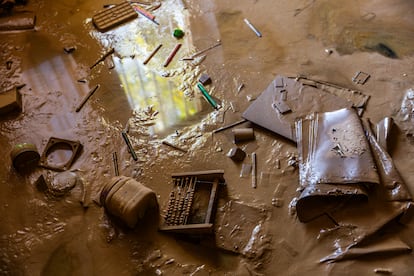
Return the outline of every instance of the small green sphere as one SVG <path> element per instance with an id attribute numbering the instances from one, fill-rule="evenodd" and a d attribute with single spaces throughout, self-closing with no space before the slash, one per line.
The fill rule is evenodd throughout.
<path id="1" fill-rule="evenodd" d="M 184 35 L 185 34 L 184 31 L 183 31 L 180 29 L 175 29 L 173 33 L 173 36 L 178 39 L 182 38 Z"/>

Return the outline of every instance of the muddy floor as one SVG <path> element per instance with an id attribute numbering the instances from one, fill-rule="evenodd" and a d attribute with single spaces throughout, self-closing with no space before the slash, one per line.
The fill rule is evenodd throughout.
<path id="1" fill-rule="evenodd" d="M 305 224 L 298 220 L 294 208 L 299 189 L 298 151 L 295 143 L 249 122 L 236 126 L 254 129 L 255 139 L 237 145 L 247 154 L 243 162 L 235 162 L 226 155 L 235 146 L 231 128 L 216 133 L 212 131 L 242 119 L 242 114 L 278 75 L 293 77 L 303 76 L 360 91 L 370 97 L 362 116 L 376 123 L 389 115 L 395 122 L 388 151 L 410 192 L 414 194 L 414 151 L 412 106 L 401 106 L 407 91 L 414 86 L 414 17 L 414 3 L 408 0 L 388 1 L 381 0 L 341 1 L 315 0 L 273 1 L 269 0 L 210 1 L 188 0 L 142 1 L 136 3 L 155 16 L 155 22 L 142 15 L 102 33 L 93 24 L 94 15 L 118 2 L 98 1 L 38 0 L 15 6 L 11 14 L 2 16 L 1 26 L 17 25 L 34 14 L 36 18 L 34 28 L 25 30 L 2 30 L 0 34 L 0 91 L 5 92 L 16 87 L 22 96 L 22 111 L 2 114 L 0 122 L 0 275 L 382 275 L 414 275 L 413 237 L 414 220 L 406 220 L 404 224 L 394 220 L 406 203 L 396 202 L 353 207 L 337 221 L 326 215 Z M 173 185 L 171 174 L 206 170 L 224 170 L 225 183 L 218 189 L 213 233 L 209 235 L 176 235 L 159 231 Z M 115 176 L 114 153 L 116 153 L 119 174 L 133 178 L 155 192 L 160 210 L 149 211 L 132 230 L 105 212 L 99 201 L 101 188 Z M 9 152 L 20 143 L 33 143 L 42 156 L 50 137 L 78 141 L 82 147 L 71 165 L 64 172 L 37 166 L 29 171 L 19 172 L 13 165 Z M 385 243 L 340 261 L 323 261 L 329 256 L 342 254 L 339 244 L 375 227 L 381 224 L 373 239 Z M 74 149 L 67 146 L 48 152 L 47 162 L 62 165 L 71 158 Z M 195 85 L 202 74 L 207 74 L 212 82 L 204 86 L 220 107 L 216 111 Z M 354 82 L 353 78 L 359 70 L 371 75 L 364 84 Z M 252 188 L 251 159 L 256 156 L 256 188 Z M 126 132 L 136 155 L 135 161 L 121 134 Z M 50 186 L 45 191 L 37 181 L 42 174 Z M 182 45 L 167 66 L 166 60 L 178 43 Z M 182 39 L 172 36 L 175 28 L 185 31 Z M 144 61 L 160 43 L 160 50 L 144 65 Z M 82 107 L 78 108 L 85 96 L 99 85 Z M 113 47 L 114 53 L 95 65 Z M 260 36 L 243 19 L 248 19 Z"/>

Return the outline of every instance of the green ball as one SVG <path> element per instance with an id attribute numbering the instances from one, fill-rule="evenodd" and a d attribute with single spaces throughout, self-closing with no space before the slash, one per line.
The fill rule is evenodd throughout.
<path id="1" fill-rule="evenodd" d="M 185 33 L 180 29 L 175 29 L 173 33 L 173 35 L 174 37 L 179 39 L 183 37 Z"/>

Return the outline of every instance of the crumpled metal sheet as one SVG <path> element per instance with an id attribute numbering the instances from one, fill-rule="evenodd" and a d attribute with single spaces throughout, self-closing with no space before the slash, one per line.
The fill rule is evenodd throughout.
<path id="1" fill-rule="evenodd" d="M 385 195 L 386 200 L 393 201 L 403 201 L 412 200 L 412 197 L 398 171 L 393 162 L 392 158 L 384 148 L 384 145 L 386 145 L 386 137 L 381 137 L 386 135 L 387 131 L 379 132 L 376 138 L 371 129 L 370 125 L 368 121 L 364 121 L 364 127 L 373 152 L 373 156 L 376 162 L 381 181 L 384 197 Z M 388 120 L 381 121 L 386 125 Z M 378 129 L 386 129 L 386 127 L 381 127 Z M 382 144 L 381 146 L 380 141 Z"/>
<path id="2" fill-rule="evenodd" d="M 300 221 L 307 222 L 333 209 L 350 200 L 363 200 L 368 198 L 367 190 L 370 186 L 380 184 L 379 179 L 369 145 L 366 138 L 359 118 L 354 109 L 341 109 L 333 112 L 315 113 L 296 121 L 296 134 L 298 142 L 300 182 L 301 188 L 303 189 L 296 206 L 297 214 Z"/>
<path id="3" fill-rule="evenodd" d="M 411 249 L 408 245 L 399 240 L 397 233 L 390 232 L 390 229 L 382 231 L 398 219 L 406 212 L 410 205 L 408 202 L 384 202 L 382 198 L 379 194 L 374 194 L 367 203 L 359 204 L 348 204 L 343 208 L 339 208 L 329 213 L 329 215 L 333 220 L 338 222 L 339 225 L 332 229 L 327 229 L 321 230 L 318 240 L 324 240 L 331 244 L 334 252 L 321 259 L 320 262 L 335 262 L 343 260 L 356 258 L 361 256 L 373 254 L 408 253 Z M 390 234 L 385 238 L 383 233 Z"/>

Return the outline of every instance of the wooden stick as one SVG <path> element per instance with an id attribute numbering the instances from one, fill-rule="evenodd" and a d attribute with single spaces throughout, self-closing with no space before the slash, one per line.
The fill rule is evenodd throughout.
<path id="1" fill-rule="evenodd" d="M 241 119 L 243 120 L 237 121 L 235 122 L 226 126 L 221 127 L 217 129 L 213 130 L 213 133 L 215 133 L 226 130 L 227 129 L 231 128 L 237 125 L 247 122 L 247 120 L 245 119 Z"/>
<path id="2" fill-rule="evenodd" d="M 168 57 L 164 63 L 164 67 L 167 67 L 174 57 L 180 48 L 181 48 L 182 44 L 177 44 Z"/>
<path id="3" fill-rule="evenodd" d="M 78 106 L 75 111 L 78 112 L 80 111 L 83 106 L 86 102 L 100 86 L 99 84 L 94 87 L 94 88 L 89 91 L 87 95 L 86 95 L 82 101 Z"/>
<path id="4" fill-rule="evenodd" d="M 256 154 L 254 151 L 252 154 L 252 188 L 257 188 L 257 178 L 256 174 L 257 176 L 256 159 Z"/>
<path id="5" fill-rule="evenodd" d="M 162 46 L 162 44 L 159 44 L 150 54 L 144 61 L 143 64 L 146 65 L 150 60 L 158 51 Z"/>

